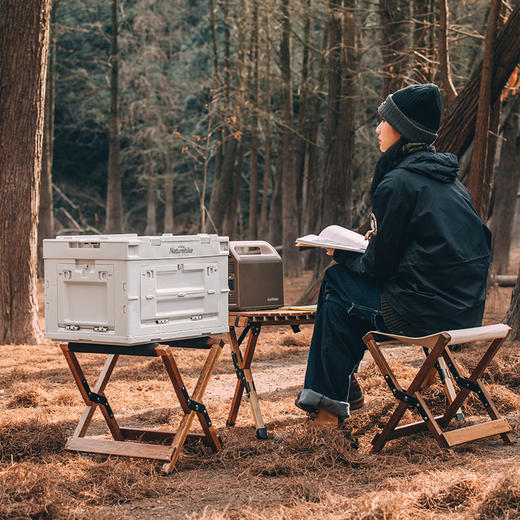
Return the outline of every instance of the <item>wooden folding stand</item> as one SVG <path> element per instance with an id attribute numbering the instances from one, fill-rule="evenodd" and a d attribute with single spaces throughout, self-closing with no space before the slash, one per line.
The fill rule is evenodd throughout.
<path id="1" fill-rule="evenodd" d="M 65 449 L 72 451 L 140 458 L 163 461 L 162 471 L 169 472 L 173 469 L 186 440 L 201 440 L 216 451 L 221 450 L 221 442 L 214 429 L 206 408 L 201 401 L 223 346 L 223 341 L 209 337 L 170 342 L 163 344 L 152 343 L 134 346 L 123 346 L 77 343 L 61 344 L 60 346 L 85 403 L 86 407 L 73 435 L 68 439 Z M 109 404 L 104 392 L 120 355 L 147 356 L 160 356 L 163 362 L 184 415 L 177 432 L 170 431 L 120 427 Z M 189 396 L 173 355 L 174 348 L 209 348 L 209 352 L 191 397 Z M 93 353 L 108 354 L 105 364 L 92 390 L 89 386 L 77 358 L 76 353 Z M 114 440 L 85 437 L 95 411 L 98 406 Z M 196 415 L 199 420 L 204 433 L 188 433 Z M 169 445 L 152 444 L 145 441 L 170 442 Z"/>
<path id="2" fill-rule="evenodd" d="M 471 441 L 499 434 L 505 443 L 512 443 L 510 435 L 511 428 L 506 419 L 500 417 L 488 391 L 484 387 L 480 379 L 502 344 L 510 329 L 503 324 L 448 331 L 421 337 L 407 337 L 374 331 L 367 333 L 363 339 L 392 392 L 399 403 L 382 431 L 376 435 L 372 442 L 374 452 L 379 451 L 389 440 L 414 433 L 429 430 L 441 447 L 448 448 Z M 428 355 L 413 380 L 406 390 L 400 385 L 383 354 L 380 347 L 398 343 L 422 346 Z M 461 369 L 448 346 L 481 340 L 493 340 L 468 378 L 464 377 Z M 458 413 L 461 418 L 460 407 L 472 391 L 478 396 L 491 419 L 481 423 L 446 431 L 450 422 Z M 420 392 L 434 369 L 439 371 L 449 401 L 443 415 L 434 416 Z M 409 424 L 397 426 L 408 407 L 420 414 L 422 420 Z M 458 393 L 453 389 L 452 378 L 459 387 Z"/>
<path id="3" fill-rule="evenodd" d="M 313 324 L 316 310 L 312 308 L 307 310 L 283 309 L 253 311 L 234 311 L 229 313 L 229 323 L 230 327 L 229 336 L 232 357 L 238 379 L 227 422 L 227 427 L 235 425 L 244 390 L 249 399 L 256 428 L 256 438 L 261 439 L 267 439 L 267 431 L 262 416 L 259 404 L 259 400 L 254 383 L 251 365 L 260 333 L 263 326 L 277 326 L 290 325 L 294 332 L 299 332 L 299 326 L 303 324 Z M 240 344 L 247 338 L 246 347 L 243 356 L 240 348 Z M 243 328 L 241 335 L 237 339 L 236 328 Z"/>

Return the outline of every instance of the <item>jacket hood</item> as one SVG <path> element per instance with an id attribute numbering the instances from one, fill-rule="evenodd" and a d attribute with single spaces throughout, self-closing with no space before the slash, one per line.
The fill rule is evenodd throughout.
<path id="1" fill-rule="evenodd" d="M 450 183 L 456 180 L 459 168 L 458 159 L 456 155 L 451 153 L 444 153 L 421 151 L 409 155 L 399 164 L 398 168 L 402 168 L 414 173 L 428 177 L 442 183 Z"/>

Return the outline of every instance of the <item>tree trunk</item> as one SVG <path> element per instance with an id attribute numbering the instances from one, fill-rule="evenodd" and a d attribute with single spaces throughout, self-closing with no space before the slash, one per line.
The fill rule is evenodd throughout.
<path id="1" fill-rule="evenodd" d="M 222 8 L 225 14 L 224 19 L 225 48 L 224 67 L 225 74 L 224 83 L 224 93 L 223 100 L 220 94 L 222 85 L 221 68 L 219 60 L 218 47 L 217 42 L 218 38 L 217 34 L 218 32 L 215 14 L 215 4 L 214 0 L 209 0 L 210 6 L 210 19 L 212 34 L 213 66 L 213 102 L 215 105 L 214 115 L 216 131 L 216 139 L 221 144 L 217 146 L 215 153 L 215 160 L 213 180 L 213 187 L 216 189 L 210 193 L 209 214 L 213 220 L 211 210 L 215 203 L 214 197 L 217 196 L 219 182 L 222 175 L 222 169 L 224 153 L 224 144 L 229 136 L 229 132 L 223 123 L 223 108 L 228 108 L 230 86 L 228 81 L 229 75 L 228 71 L 230 59 L 229 53 L 230 51 L 229 41 L 230 35 L 227 14 L 228 5 L 226 0 L 222 2 Z"/>
<path id="2" fill-rule="evenodd" d="M 55 22 L 58 0 L 53 0 L 51 10 L 49 44 L 47 71 L 45 105 L 43 146 L 40 191 L 39 213 L 38 224 L 38 277 L 43 279 L 44 273 L 43 244 L 43 239 L 54 238 L 54 219 L 53 206 L 52 177 L 54 134 L 54 109 L 55 87 L 55 68 L 56 46 Z"/>
<path id="3" fill-rule="evenodd" d="M 321 230 L 320 225 L 322 221 L 322 212 L 324 193 L 324 177 L 319 166 L 320 149 L 318 145 L 322 99 L 319 93 L 323 91 L 327 61 L 326 56 L 328 41 L 328 32 L 326 26 L 323 31 L 320 60 L 316 93 L 312 97 L 310 105 L 310 118 L 312 130 L 309 137 L 308 155 L 306 159 L 304 175 L 307 180 L 307 192 L 309 196 L 304 199 L 305 203 L 303 207 L 303 234 L 316 233 Z M 313 270 L 313 280 L 320 274 L 319 267 L 324 253 L 316 248 L 310 250 L 304 257 L 304 268 Z"/>
<path id="4" fill-rule="evenodd" d="M 163 233 L 174 233 L 174 174 L 166 174 L 164 181 L 164 196 L 165 200 L 164 205 L 164 216 Z"/>
<path id="5" fill-rule="evenodd" d="M 519 271 L 515 288 L 512 294 L 510 306 L 504 319 L 505 323 L 507 323 L 512 329 L 508 339 L 512 340 L 516 340 L 520 339 L 520 269 Z"/>
<path id="6" fill-rule="evenodd" d="M 111 98 L 109 124 L 109 148 L 106 217 L 105 233 L 120 233 L 123 231 L 122 226 L 122 195 L 120 161 L 120 127 L 119 100 L 119 61 L 118 38 L 118 0 L 112 0 L 112 21 L 110 62 L 111 70 L 110 93 Z"/>
<path id="7" fill-rule="evenodd" d="M 258 234 L 257 214 L 258 212 L 258 121 L 259 99 L 259 55 L 258 26 L 259 22 L 258 17 L 258 2 L 253 0 L 252 23 L 251 50 L 251 57 L 253 69 L 252 74 L 251 88 L 252 96 L 251 129 L 250 183 L 250 191 L 249 195 L 250 199 L 249 210 L 249 239 L 253 240 L 257 238 Z"/>
<path id="8" fill-rule="evenodd" d="M 266 240 L 268 233 L 268 220 L 267 216 L 268 212 L 268 202 L 271 189 L 271 184 L 270 180 L 272 175 L 271 170 L 271 146 L 272 140 L 269 116 L 266 117 L 265 128 L 264 163 L 263 174 L 262 197 L 259 226 L 259 238 L 262 240 Z"/>
<path id="9" fill-rule="evenodd" d="M 484 217 L 485 222 L 490 218 L 492 209 L 491 204 L 495 174 L 496 161 L 497 139 L 500 124 L 502 105 L 501 99 L 499 97 L 490 109 L 490 114 L 488 138 L 488 148 L 486 156 L 486 162 L 484 170 L 484 178 L 486 180 L 482 194 L 482 214 Z"/>
<path id="10" fill-rule="evenodd" d="M 310 85 L 312 59 L 310 59 L 311 33 L 311 15 L 310 11 L 311 5 L 311 0 L 305 0 L 303 7 L 303 29 L 301 77 L 300 86 L 298 90 L 298 111 L 297 134 L 295 137 L 294 150 L 294 164 L 296 179 L 296 184 L 297 192 L 295 197 L 298 204 L 298 216 L 301 229 L 308 196 L 308 176 L 305 178 L 305 168 L 306 158 L 308 155 L 309 135 L 312 130 L 310 126 L 310 112 L 309 108 L 311 83 Z"/>
<path id="11" fill-rule="evenodd" d="M 486 36 L 481 79 L 479 89 L 478 108 L 475 126 L 475 136 L 473 144 L 471 162 L 467 186 L 472 195 L 475 208 L 482 218 L 487 218 L 487 208 L 488 194 L 490 193 L 491 173 L 486 166 L 492 159 L 488 160 L 490 123 L 490 114 L 492 102 L 492 75 L 494 67 L 494 58 L 493 53 L 495 42 L 501 0 L 492 0 L 488 21 Z"/>
<path id="12" fill-rule="evenodd" d="M 150 174 L 147 181 L 147 198 L 146 196 L 147 204 L 146 218 L 147 224 L 145 230 L 145 235 L 149 236 L 153 236 L 157 234 L 156 217 L 156 207 L 155 184 L 155 180 L 154 175 Z"/>
<path id="13" fill-rule="evenodd" d="M 275 170 L 275 174 L 273 178 L 273 191 L 269 216 L 269 242 L 274 246 L 278 246 L 282 244 L 282 196 L 282 185 L 281 156 L 279 155 Z"/>
<path id="14" fill-rule="evenodd" d="M 382 28 L 383 38 L 381 49 L 383 74 L 383 97 L 394 92 L 404 86 L 404 80 L 408 73 L 408 60 L 409 36 L 410 4 L 408 0 L 380 0 L 380 16 Z"/>
<path id="15" fill-rule="evenodd" d="M 271 46 L 270 23 L 270 14 L 266 12 L 265 23 L 265 30 L 267 43 L 265 53 L 265 78 L 264 97 L 265 101 L 264 132 L 265 136 L 264 143 L 264 162 L 263 175 L 262 198 L 259 231 L 259 238 L 265 241 L 268 237 L 268 202 L 271 189 L 272 165 L 271 151 L 272 143 L 271 121 L 270 117 L 271 111 Z"/>
<path id="16" fill-rule="evenodd" d="M 237 148 L 238 144 L 238 140 L 234 137 L 230 137 L 224 146 L 221 174 L 219 178 L 214 180 L 210 199 L 209 212 L 214 223 L 213 230 L 216 233 L 222 233 L 226 212 L 232 198 L 233 188 L 233 174 Z"/>
<path id="17" fill-rule="evenodd" d="M 345 0 L 345 9 L 343 30 L 344 38 L 344 47 L 342 71 L 342 80 L 340 110 L 340 117 L 338 127 L 339 138 L 338 145 L 338 164 L 340 168 L 337 187 L 342 200 L 337 217 L 338 222 L 350 227 L 352 223 L 352 186 L 355 144 L 356 99 L 357 73 L 358 65 L 356 45 L 356 21 L 355 16 L 356 0 Z"/>
<path id="18" fill-rule="evenodd" d="M 291 27 L 289 9 L 290 0 L 281 0 L 281 23 L 280 62 L 282 77 L 282 113 L 281 117 L 283 126 L 281 143 L 282 169 L 282 236 L 284 275 L 288 277 L 297 277 L 300 272 L 298 251 L 295 246 L 295 242 L 299 228 L 298 223 L 296 196 L 296 174 L 292 160 L 292 90 L 290 45 Z"/>
<path id="19" fill-rule="evenodd" d="M 482 71 L 481 64 L 475 71 L 470 79 L 453 102 L 441 126 L 435 146 L 439 151 L 452 152 L 461 157 L 470 145 L 474 135 L 477 110 L 477 102 Z M 520 7 L 515 7 L 503 28 L 498 34 L 495 45 L 494 50 L 491 98 L 492 105 L 499 96 L 517 64 L 520 56 Z"/>
<path id="20" fill-rule="evenodd" d="M 328 94 L 327 123 L 325 136 L 327 151 L 323 179 L 324 185 L 320 228 L 333 224 L 337 224 L 338 210 L 341 205 L 344 194 L 339 192 L 337 188 L 343 165 L 339 163 L 338 142 L 342 137 L 339 133 L 340 106 L 342 98 L 341 86 L 342 80 L 342 11 L 341 0 L 330 0 L 327 25 L 328 39 L 328 66 L 327 70 L 328 82 Z"/>
<path id="21" fill-rule="evenodd" d="M 245 54 L 244 49 L 244 31 L 243 23 L 239 23 L 238 59 L 236 63 L 236 67 L 232 70 L 230 51 L 229 8 L 228 0 L 224 0 L 221 5 L 225 16 L 224 25 L 224 79 L 223 90 L 226 103 L 227 116 L 237 123 L 224 129 L 223 154 L 220 173 L 214 179 L 210 200 L 209 209 L 215 233 L 227 233 L 229 222 L 228 216 L 233 194 L 233 174 L 235 167 L 237 151 L 241 137 L 235 135 L 238 131 L 240 135 L 243 131 L 243 95 L 242 91 Z M 231 88 L 231 76 L 235 77 L 237 83 L 233 99 Z M 241 0 L 241 7 L 240 12 L 244 14 L 244 7 L 243 0 Z"/>
<path id="22" fill-rule="evenodd" d="M 17 0 L 3 0 L 0 4 L 0 216 L 0 271 L 3 277 L 0 287 L 0 343 L 37 343 L 41 337 L 37 321 L 37 302 L 36 291 L 37 269 L 37 234 L 40 172 L 41 168 L 47 59 L 50 21 L 50 0 L 34 0 L 30 3 Z"/>
<path id="23" fill-rule="evenodd" d="M 431 33 L 430 28 L 434 20 L 434 8 L 432 0 L 414 0 L 413 4 L 414 16 L 413 45 L 414 53 L 414 68 L 413 75 L 418 83 L 424 83 L 433 82 L 434 78 L 434 71 L 433 67 L 434 59 L 434 52 L 432 42 L 430 37 Z"/>
<path id="24" fill-rule="evenodd" d="M 440 5 L 439 42 L 439 66 L 441 90 L 445 102 L 444 105 L 445 107 L 449 105 L 457 95 L 455 88 L 452 81 L 451 75 L 448 38 L 449 20 L 449 11 L 448 0 L 440 0 Z"/>
<path id="25" fill-rule="evenodd" d="M 515 205 L 520 178 L 518 167 L 520 160 L 520 128 L 518 111 L 520 110 L 520 96 L 518 93 L 512 101 L 513 107 L 509 117 L 504 121 L 503 130 L 504 141 L 502 145 L 500 161 L 495 186 L 494 198 L 495 202 L 491 226 L 493 237 L 492 272 L 496 274 L 507 274 L 513 225 L 515 214 Z"/>
<path id="26" fill-rule="evenodd" d="M 233 240 L 238 240 L 242 233 L 238 231 L 238 219 L 240 212 L 240 191 L 242 180 L 242 171 L 245 152 L 245 141 L 242 139 L 239 144 L 237 152 L 237 158 L 236 165 L 232 171 L 232 180 L 230 183 L 232 187 L 232 196 L 226 212 L 223 228 L 223 234 L 229 237 Z"/>
<path id="27" fill-rule="evenodd" d="M 355 99 L 356 69 L 354 0 L 347 1 L 347 9 L 342 13 L 340 3 L 336 0 L 331 0 L 328 27 L 329 56 L 328 77 L 329 83 L 327 125 L 327 154 L 324 178 L 325 185 L 321 228 L 333 224 L 350 225 L 351 211 L 352 171 L 354 144 Z"/>

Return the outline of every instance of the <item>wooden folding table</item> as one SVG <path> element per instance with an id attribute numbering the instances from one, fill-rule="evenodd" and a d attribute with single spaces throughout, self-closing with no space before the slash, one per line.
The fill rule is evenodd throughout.
<path id="1" fill-rule="evenodd" d="M 232 357 L 237 377 L 237 382 L 227 422 L 227 426 L 234 426 L 240 406 L 244 390 L 249 399 L 256 428 L 256 435 L 258 439 L 267 439 L 267 431 L 262 416 L 259 404 L 259 400 L 254 383 L 251 366 L 259 335 L 263 327 L 270 326 L 289 326 L 297 333 L 301 324 L 314 324 L 316 310 L 314 305 L 308 308 L 284 308 L 273 310 L 245 311 L 234 311 L 229 313 L 229 337 Z M 243 355 L 240 346 L 247 337 L 246 345 Z M 241 334 L 237 337 L 236 328 L 242 328 Z"/>
<path id="2" fill-rule="evenodd" d="M 80 343 L 64 343 L 60 345 L 86 407 L 73 435 L 67 441 L 65 449 L 72 451 L 150 459 L 164 462 L 162 468 L 164 472 L 170 472 L 178 459 L 182 448 L 186 440 L 201 440 L 216 451 L 221 450 L 221 442 L 215 431 L 202 399 L 224 343 L 218 338 L 206 337 L 172 342 L 162 344 L 152 343 L 134 346 L 121 346 Z M 184 415 L 176 432 L 172 431 L 120 427 L 108 400 L 104 392 L 120 355 L 145 356 L 159 356 L 162 360 Z M 197 348 L 210 349 L 191 397 L 188 393 L 173 355 L 174 348 Z M 108 355 L 104 366 L 92 390 L 85 377 L 77 357 L 76 353 L 96 353 Z M 98 406 L 107 424 L 113 439 L 89 438 L 85 437 L 95 411 Z M 204 433 L 189 433 L 193 421 L 196 415 Z M 165 445 L 159 442 L 170 442 Z"/>

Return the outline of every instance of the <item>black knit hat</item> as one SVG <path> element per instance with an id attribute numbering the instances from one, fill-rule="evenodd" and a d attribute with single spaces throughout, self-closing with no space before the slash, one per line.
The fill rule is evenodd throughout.
<path id="1" fill-rule="evenodd" d="M 388 96 L 386 100 L 379 106 L 378 113 L 406 140 L 410 142 L 422 142 L 430 144 L 437 138 L 437 131 L 440 125 L 442 109 L 440 94 L 438 87 L 434 84 L 417 84 L 403 88 Z"/>

